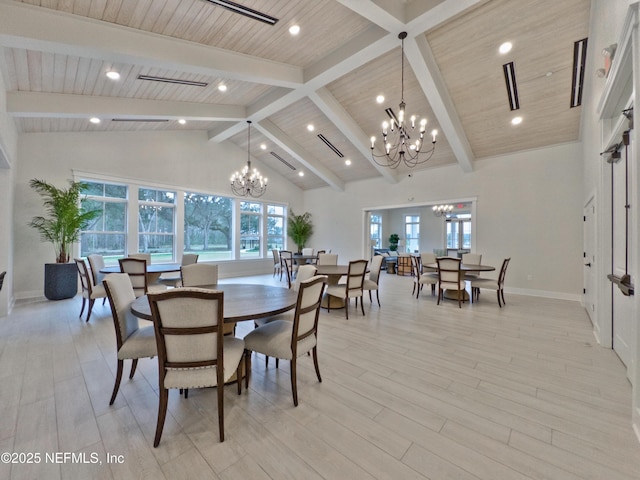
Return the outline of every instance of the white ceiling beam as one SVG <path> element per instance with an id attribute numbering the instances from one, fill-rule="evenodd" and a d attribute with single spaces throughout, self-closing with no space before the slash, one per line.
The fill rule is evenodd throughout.
<path id="1" fill-rule="evenodd" d="M 404 2 L 393 0 L 337 0 L 339 3 L 387 31 L 397 35 L 401 30 L 406 22 L 405 13 Z"/>
<path id="2" fill-rule="evenodd" d="M 181 118 L 194 121 L 234 121 L 246 118 L 245 108 L 241 106 L 204 104 L 185 102 L 166 101 L 81 95 L 23 92 L 7 92 L 7 112 L 13 117 L 84 118 L 94 116 L 106 118 L 139 119 L 143 118 L 162 119 L 177 119 Z"/>
<path id="3" fill-rule="evenodd" d="M 259 131 L 307 168 L 317 176 L 327 183 L 332 189 L 342 192 L 345 188 L 344 182 L 332 172 L 328 169 L 317 159 L 291 138 L 271 121 L 265 119 L 258 123 L 254 124 Z"/>
<path id="4" fill-rule="evenodd" d="M 391 183 L 397 183 L 397 178 L 389 169 L 378 164 L 372 159 L 371 152 L 369 145 L 369 138 L 356 122 L 335 98 L 326 88 L 323 88 L 309 95 L 310 99 L 324 114 L 350 141 L 354 146 L 363 156 L 368 161 L 373 165 L 381 176 Z"/>
<path id="5" fill-rule="evenodd" d="M 0 2 L 0 46 L 30 49 L 66 55 L 74 55 L 85 58 L 95 58 L 110 62 L 119 62 L 150 67 L 188 72 L 276 86 L 293 88 L 303 84 L 303 70 L 299 67 L 183 40 L 53 10 L 17 2 Z"/>
<path id="6" fill-rule="evenodd" d="M 405 41 L 405 55 L 436 117 L 444 135 L 449 143 L 458 162 L 464 172 L 472 172 L 474 156 L 472 150 L 447 89 L 444 81 L 429 45 L 424 35 L 419 34 L 417 38 L 407 37 Z"/>
<path id="7" fill-rule="evenodd" d="M 408 21 L 404 27 L 410 37 L 415 37 L 443 24 L 464 12 L 488 2 L 489 0 L 430 0 L 426 2 L 413 2 L 407 5 L 407 17 Z"/>

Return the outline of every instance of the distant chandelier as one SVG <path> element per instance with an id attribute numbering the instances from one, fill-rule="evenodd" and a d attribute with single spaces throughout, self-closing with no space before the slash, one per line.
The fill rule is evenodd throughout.
<path id="1" fill-rule="evenodd" d="M 452 211 L 454 207 L 453 205 L 435 205 L 437 206 L 433 206 L 432 210 L 435 216 L 440 217 L 447 217 Z"/>
<path id="2" fill-rule="evenodd" d="M 382 134 L 384 154 L 378 156 L 374 152 L 376 137 L 371 137 L 371 150 L 373 160 L 379 165 L 395 169 L 402 163 L 409 167 L 414 167 L 427 161 L 433 156 L 435 149 L 437 130 L 432 130 L 432 147 L 425 152 L 423 141 L 426 129 L 427 121 L 426 116 L 419 121 L 419 138 L 412 143 L 409 132 L 416 130 L 416 116 L 412 115 L 409 120 L 411 124 L 405 123 L 404 78 L 404 40 L 407 36 L 407 32 L 401 32 L 398 36 L 401 41 L 401 71 L 402 75 L 401 100 L 397 117 L 390 107 L 385 110 L 390 120 L 382 122 Z"/>
<path id="3" fill-rule="evenodd" d="M 247 121 L 248 127 L 247 163 L 247 164 L 240 172 L 236 171 L 231 177 L 231 188 L 233 193 L 238 196 L 244 196 L 259 197 L 263 195 L 267 188 L 268 179 L 262 177 L 258 170 L 251 168 L 250 151 L 250 143 L 251 139 L 250 132 L 252 121 Z"/>

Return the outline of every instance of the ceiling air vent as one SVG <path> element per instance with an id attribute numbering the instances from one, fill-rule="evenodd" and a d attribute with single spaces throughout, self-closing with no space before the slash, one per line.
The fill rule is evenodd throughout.
<path id="1" fill-rule="evenodd" d="M 228 0 L 205 0 L 210 3 L 224 8 L 235 13 L 243 15 L 250 18 L 274 26 L 278 21 L 278 19 L 261 12 Z"/>
<path id="2" fill-rule="evenodd" d="M 203 87 L 207 87 L 209 83 L 203 82 L 199 82 L 172 78 L 160 77 L 145 75 L 138 75 L 137 79 L 142 80 L 153 81 L 165 83 L 179 84 L 182 85 Z"/>
<path id="3" fill-rule="evenodd" d="M 289 163 L 284 159 L 276 153 L 272 151 L 272 152 L 269 153 L 276 158 L 289 168 L 293 170 L 296 170 L 296 168 Z"/>
<path id="4" fill-rule="evenodd" d="M 343 158 L 344 156 L 341 151 L 336 148 L 324 135 L 320 134 L 317 134 L 318 138 L 324 142 L 338 157 Z"/>
<path id="5" fill-rule="evenodd" d="M 506 86 L 510 108 L 512 111 L 520 108 L 519 104 L 519 100 L 517 91 L 514 61 L 503 65 L 503 70 L 505 78 Z"/>
<path id="6" fill-rule="evenodd" d="M 587 44 L 587 37 L 574 43 L 573 68 L 572 81 L 571 100 L 570 107 L 573 108 L 581 105 L 584 79 L 586 56 Z"/>

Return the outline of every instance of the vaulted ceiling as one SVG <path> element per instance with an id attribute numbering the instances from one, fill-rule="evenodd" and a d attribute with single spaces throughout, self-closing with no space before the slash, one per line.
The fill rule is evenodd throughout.
<path id="1" fill-rule="evenodd" d="M 265 24 L 204 0 L 0 0 L 0 68 L 7 86 L 7 107 L 20 132 L 70 132 L 204 129 L 212 142 L 230 141 L 247 149 L 247 120 L 252 120 L 251 155 L 304 190 L 326 186 L 341 190 L 352 180 L 380 177 L 395 183 L 408 173 L 408 166 L 391 169 L 377 165 L 371 158 L 370 137 L 379 135 L 386 108 L 397 110 L 401 95 L 401 55 L 399 33 L 406 30 L 404 91 L 407 113 L 428 118 L 428 131 L 439 130 L 434 156 L 416 170 L 457 163 L 464 172 L 472 171 L 479 158 L 578 140 L 581 107 L 570 108 L 575 42 L 587 38 L 591 0 L 235 0 L 240 4 L 279 19 L 275 25 Z M 503 65 L 514 61 L 520 109 L 512 112 L 508 100 Z M 201 82 L 202 86 L 139 80 L 140 75 Z M 508 40 L 514 48 L 502 56 L 497 48 Z M 119 71 L 120 80 L 107 79 L 106 71 Z M 292 37 L 288 27 L 299 24 L 301 33 Z M 340 153 L 329 148 L 317 135 L 322 134 Z M 520 126 L 510 124 L 515 115 L 523 117 Z M 90 116 L 102 119 L 99 124 L 90 123 Z M 375 102 L 378 95 L 386 97 L 383 103 Z"/>

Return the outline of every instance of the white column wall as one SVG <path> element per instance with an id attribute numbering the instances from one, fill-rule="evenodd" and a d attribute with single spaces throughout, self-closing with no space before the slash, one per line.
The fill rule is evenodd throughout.
<path id="1" fill-rule="evenodd" d="M 201 131 L 62 133 L 26 134 L 19 136 L 19 150 L 20 162 L 16 178 L 14 223 L 15 235 L 15 298 L 41 297 L 43 289 L 43 264 L 55 260 L 51 245 L 40 242 L 37 232 L 27 226 L 27 222 L 42 211 L 41 199 L 28 185 L 29 179 L 38 177 L 62 187 L 72 176 L 72 170 L 132 179 L 145 183 L 158 184 L 227 196 L 231 196 L 229 181 L 230 174 L 246 164 L 246 152 L 227 141 L 220 144 L 207 140 L 206 133 Z M 253 162 L 270 180 L 268 191 L 260 200 L 279 202 L 295 206 L 302 204 L 302 191 L 259 162 Z M 220 277 L 272 272 L 273 259 L 269 256 L 264 259 L 220 263 Z"/>
<path id="2" fill-rule="evenodd" d="M 580 143 L 572 143 L 476 161 L 473 172 L 465 174 L 457 165 L 418 172 L 394 185 L 378 179 L 349 183 L 344 192 L 337 193 L 326 189 L 317 189 L 304 192 L 305 209 L 312 213 L 315 225 L 314 244 L 329 248 L 340 255 L 341 261 L 364 257 L 364 210 L 385 206 L 404 206 L 410 201 L 419 204 L 434 203 L 449 199 L 477 197 L 477 211 L 474 219 L 475 251 L 483 253 L 483 262 L 499 267 L 506 256 L 512 258 L 507 275 L 506 287 L 507 291 L 575 300 L 579 302 L 582 290 L 582 164 Z M 386 238 L 391 232 L 383 225 Z"/>

